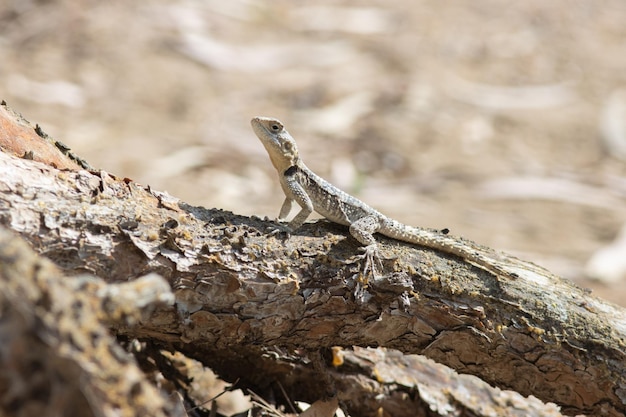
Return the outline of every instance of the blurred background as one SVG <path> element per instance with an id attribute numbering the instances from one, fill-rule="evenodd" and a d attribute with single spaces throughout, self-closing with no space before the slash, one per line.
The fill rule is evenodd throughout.
<path id="1" fill-rule="evenodd" d="M 540 264 L 616 303 L 626 305 L 626 4 L 622 1 L 529 0 L 518 2 L 487 0 L 478 2 L 377 0 L 367 1 L 147 0 L 142 2 L 81 0 L 1 0 L 0 5 L 0 98 L 96 167 L 170 193 L 194 205 L 223 208 L 240 214 L 276 217 L 283 198 L 276 175 L 248 120 L 257 115 L 279 117 L 297 140 L 306 164 L 325 178 L 392 217 L 411 225 L 440 228 Z"/>

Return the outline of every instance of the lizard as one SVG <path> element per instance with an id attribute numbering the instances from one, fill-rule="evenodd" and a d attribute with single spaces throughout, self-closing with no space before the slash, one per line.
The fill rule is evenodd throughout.
<path id="1" fill-rule="evenodd" d="M 444 232 L 409 226 L 386 216 L 362 201 L 339 189 L 310 170 L 301 159 L 295 140 L 277 118 L 259 116 L 250 120 L 253 130 L 265 148 L 278 175 L 285 198 L 279 213 L 278 220 L 283 222 L 290 213 L 294 202 L 300 206 L 300 210 L 286 227 L 289 232 L 297 230 L 314 211 L 332 222 L 347 226 L 351 235 L 362 245 L 369 264 L 378 258 L 378 246 L 374 234 L 379 233 L 390 238 L 436 250 L 459 257 L 499 277 L 503 275 L 514 279 L 518 275 L 502 267 L 494 257 L 470 242 L 451 237 Z"/>

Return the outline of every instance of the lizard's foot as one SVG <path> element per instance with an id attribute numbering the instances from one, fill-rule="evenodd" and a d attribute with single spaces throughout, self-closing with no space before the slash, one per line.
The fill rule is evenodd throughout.
<path id="1" fill-rule="evenodd" d="M 380 254 L 378 250 L 377 244 L 371 244 L 360 248 L 360 251 L 365 252 L 358 257 L 364 260 L 363 265 L 363 275 L 367 276 L 370 274 L 375 278 L 381 275 L 378 272 L 383 270 L 383 266 Z"/>
<path id="2" fill-rule="evenodd" d="M 290 237 L 291 233 L 291 229 L 286 225 L 279 223 L 275 224 L 275 225 L 268 227 L 268 236 L 275 236 L 280 235 L 287 239 Z"/>

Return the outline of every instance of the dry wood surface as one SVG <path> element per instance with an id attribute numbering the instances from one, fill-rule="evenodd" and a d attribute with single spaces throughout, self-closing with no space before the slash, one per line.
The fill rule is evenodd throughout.
<path id="1" fill-rule="evenodd" d="M 375 415 L 378 409 L 394 415 L 414 415 L 421 406 L 443 413 L 446 405 L 474 415 L 488 415 L 497 409 L 499 415 L 559 415 L 556 408 L 504 391 L 497 391 L 462 378 L 428 362 L 437 371 L 423 371 L 410 354 L 422 355 L 462 373 L 475 375 L 489 384 L 559 405 L 563 414 L 622 415 L 626 410 L 626 312 L 531 264 L 510 260 L 520 272 L 518 279 L 499 279 L 457 258 L 383 238 L 384 272 L 380 277 L 362 276 L 357 247 L 345 228 L 322 221 L 308 224 L 292 236 L 269 235 L 273 222 L 218 210 L 190 206 L 170 195 L 102 171 L 84 169 L 87 165 L 15 114 L 4 105 L 0 109 L 2 136 L 0 159 L 0 223 L 29 242 L 33 250 L 57 264 L 59 285 L 71 285 L 69 276 L 92 274 L 114 286 L 155 273 L 168 282 L 176 304 L 163 302 L 171 291 L 148 279 L 149 298 L 113 292 L 125 308 L 109 308 L 112 299 L 86 285 L 75 287 L 76 296 L 101 300 L 102 320 L 120 339 L 140 341 L 154 350 L 179 351 L 218 372 L 224 378 L 267 395 L 281 385 L 289 399 L 312 401 L 335 396 L 352 415 Z M 7 284 L 16 279 L 12 270 L 33 261 L 10 258 L 13 236 L 2 232 L 2 280 Z M 463 381 L 471 387 L 472 401 L 462 402 L 448 392 Z M 27 141 L 56 154 L 54 162 L 38 150 L 15 148 L 10 143 Z M 455 381 L 446 388 L 423 381 L 430 372 Z M 35 314 L 54 310 L 58 301 L 52 297 L 47 305 L 36 304 Z M 21 294 L 3 284 L 4 304 Z M 90 332 L 97 325 L 76 322 L 76 331 Z M 385 348 L 394 350 L 350 350 L 352 346 Z M 131 319 L 134 310 L 144 312 L 140 319 Z M 429 390 L 441 396 L 425 395 Z"/>

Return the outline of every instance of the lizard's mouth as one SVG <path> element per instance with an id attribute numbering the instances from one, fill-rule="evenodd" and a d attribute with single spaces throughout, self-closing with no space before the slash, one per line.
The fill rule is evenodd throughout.
<path id="1" fill-rule="evenodd" d="M 262 143 L 268 154 L 273 165 L 279 172 L 283 172 L 287 168 L 295 163 L 295 159 L 292 152 L 286 153 L 281 141 L 263 122 L 262 118 L 256 117 L 251 120 L 251 125 L 256 135 Z"/>
<path id="2" fill-rule="evenodd" d="M 264 145 L 269 142 L 273 143 L 276 147 L 279 145 L 278 141 L 272 134 L 269 129 L 265 126 L 263 124 L 258 118 L 253 118 L 251 124 L 254 131 L 256 135 L 257 135 Z"/>
<path id="3" fill-rule="evenodd" d="M 277 151 L 280 151 L 280 144 L 277 138 L 275 138 L 267 128 L 260 123 L 255 121 L 252 126 L 255 132 L 266 149 L 270 154 L 270 155 Z"/>

